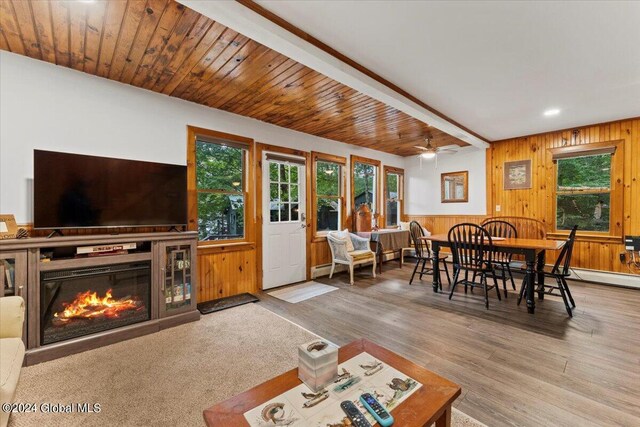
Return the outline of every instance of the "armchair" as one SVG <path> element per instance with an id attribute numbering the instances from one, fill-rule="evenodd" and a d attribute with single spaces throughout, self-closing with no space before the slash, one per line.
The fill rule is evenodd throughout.
<path id="1" fill-rule="evenodd" d="M 25 348 L 22 338 L 25 306 L 22 298 L 18 296 L 0 298 L 0 404 L 11 403 L 14 397 L 25 353 Z M 4 411 L 0 411 L 0 427 L 5 427 L 8 423 L 10 413 Z"/>
<path id="2" fill-rule="evenodd" d="M 336 264 L 340 264 L 349 266 L 350 278 L 350 284 L 354 285 L 354 266 L 372 262 L 372 272 L 374 279 L 376 276 L 375 272 L 376 266 L 376 258 L 375 253 L 369 248 L 369 240 L 345 231 L 343 232 L 328 232 L 327 239 L 331 250 L 332 258 L 332 264 L 329 278 L 332 278 Z M 348 240 L 349 238 L 353 246 L 353 250 L 348 250 Z"/>

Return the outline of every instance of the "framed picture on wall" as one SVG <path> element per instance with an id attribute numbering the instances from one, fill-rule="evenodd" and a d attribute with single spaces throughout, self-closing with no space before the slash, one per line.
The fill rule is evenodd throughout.
<path id="1" fill-rule="evenodd" d="M 526 160 L 504 162 L 504 190 L 525 189 L 531 189 L 532 172 L 531 169 L 531 159 Z"/>

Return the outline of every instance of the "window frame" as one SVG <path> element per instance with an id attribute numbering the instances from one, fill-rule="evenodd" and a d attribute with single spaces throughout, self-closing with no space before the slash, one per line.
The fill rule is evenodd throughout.
<path id="1" fill-rule="evenodd" d="M 380 182 L 381 178 L 382 166 L 381 161 L 355 155 L 351 155 L 350 158 L 350 205 L 351 211 L 349 217 L 353 220 L 356 207 L 355 206 L 355 163 L 367 164 L 377 167 L 376 182 L 375 181 L 376 191 L 375 210 L 372 214 L 372 219 L 379 225 L 385 223 L 385 219 L 383 214 L 380 209 L 380 201 L 381 187 Z M 378 219 L 375 221 L 375 214 L 378 213 Z"/>
<path id="2" fill-rule="evenodd" d="M 312 242 L 324 241 L 329 231 L 317 231 L 317 201 L 318 197 L 316 180 L 317 176 L 317 161 L 339 164 L 339 174 L 340 180 L 339 187 L 340 195 L 336 198 L 340 200 L 340 220 L 339 229 L 346 228 L 347 221 L 346 198 L 346 169 L 347 159 L 344 157 L 318 152 L 311 151 L 312 164 L 311 177 L 311 212 L 313 216 L 311 221 L 312 233 Z M 306 217 L 310 218 L 311 214 Z"/>
<path id="3" fill-rule="evenodd" d="M 385 210 L 383 220 L 384 218 L 384 228 L 389 227 L 397 227 L 403 219 L 404 211 L 404 169 L 385 165 L 383 168 L 383 178 L 384 208 Z M 387 224 L 387 218 L 388 216 L 386 211 L 389 199 L 388 196 L 388 175 L 392 175 L 390 174 L 398 175 L 398 215 L 398 224 L 392 225 Z"/>
<path id="4" fill-rule="evenodd" d="M 547 222 L 552 231 L 546 234 L 548 238 L 557 239 L 566 239 L 571 230 L 559 230 L 556 223 L 557 219 L 557 194 L 558 158 L 564 158 L 581 157 L 600 154 L 604 154 L 607 150 L 611 151 L 610 191 L 609 232 L 603 232 L 588 230 L 578 230 L 577 236 L 582 240 L 609 242 L 621 242 L 624 235 L 623 205 L 624 199 L 624 187 L 623 183 L 624 165 L 624 140 L 619 140 L 596 143 L 591 143 L 547 149 L 548 163 L 551 167 L 547 174 L 547 188 L 551 188 L 547 218 Z"/>
<path id="5" fill-rule="evenodd" d="M 188 222 L 187 229 L 191 231 L 198 231 L 198 196 L 200 192 L 197 187 L 196 172 L 196 149 L 198 137 L 219 140 L 221 145 L 225 141 L 237 145 L 246 145 L 246 153 L 243 160 L 243 187 L 241 192 L 244 197 L 244 237 L 240 239 L 231 239 L 207 241 L 198 241 L 198 248 L 205 248 L 213 250 L 223 250 L 228 247 L 236 250 L 240 247 L 255 245 L 254 206 L 254 163 L 253 159 L 254 139 L 193 126 L 187 126 L 188 135 L 187 148 L 187 189 L 188 211 Z M 227 194 L 229 191 L 206 190 L 205 193 Z"/>

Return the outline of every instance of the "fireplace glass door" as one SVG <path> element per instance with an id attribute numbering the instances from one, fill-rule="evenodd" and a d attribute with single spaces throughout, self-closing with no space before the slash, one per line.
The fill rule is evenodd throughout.
<path id="1" fill-rule="evenodd" d="M 83 336 L 144 321 L 150 319 L 150 294 L 151 276 L 150 261 L 87 268 L 53 271 L 41 273 L 40 305 L 41 335 L 41 345 L 53 343 Z"/>

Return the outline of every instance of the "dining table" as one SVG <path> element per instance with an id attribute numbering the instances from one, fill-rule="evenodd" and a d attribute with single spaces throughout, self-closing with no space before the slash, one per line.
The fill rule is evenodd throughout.
<path id="1" fill-rule="evenodd" d="M 493 248 L 498 248 L 502 252 L 517 255 L 522 255 L 526 264 L 525 274 L 527 277 L 527 281 L 532 286 L 527 286 L 525 295 L 528 314 L 535 314 L 535 304 L 536 282 L 538 295 L 540 299 L 544 299 L 544 268 L 546 261 L 546 250 L 560 250 L 567 242 L 563 240 L 516 238 L 498 238 L 494 237 L 492 241 Z M 435 234 L 428 236 L 424 236 L 420 238 L 431 242 L 432 250 L 433 276 L 433 291 L 437 293 L 440 287 L 439 268 L 439 252 L 442 247 L 452 248 L 447 234 Z"/>

